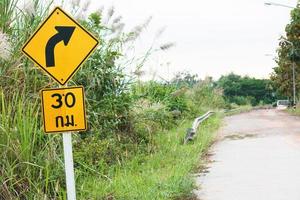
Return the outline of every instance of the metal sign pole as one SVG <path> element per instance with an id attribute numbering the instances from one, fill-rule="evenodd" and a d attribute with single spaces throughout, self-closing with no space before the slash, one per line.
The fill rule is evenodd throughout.
<path id="1" fill-rule="evenodd" d="M 75 185 L 74 166 L 73 160 L 72 141 L 72 133 L 70 132 L 67 132 L 63 133 L 63 142 L 64 156 L 65 170 L 66 180 L 67 196 L 67 200 L 76 200 L 76 190 Z M 64 86 L 67 87 L 67 84 Z M 59 86 L 60 88 L 62 87 L 60 86 Z"/>
<path id="2" fill-rule="evenodd" d="M 73 152 L 72 154 L 72 137 L 71 132 L 65 132 L 67 133 L 63 133 L 63 141 L 64 155 L 65 171 L 66 177 L 67 195 L 67 199 L 70 200 L 76 200 L 76 199 L 75 180 L 74 175 Z"/>

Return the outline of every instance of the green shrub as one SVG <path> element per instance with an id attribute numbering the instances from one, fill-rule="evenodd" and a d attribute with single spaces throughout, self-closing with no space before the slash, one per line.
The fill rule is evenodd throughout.
<path id="1" fill-rule="evenodd" d="M 233 96 L 229 98 L 229 102 L 234 102 L 238 105 L 256 105 L 256 99 L 254 97 L 250 96 Z"/>
<path id="2" fill-rule="evenodd" d="M 143 82 L 145 83 L 140 82 L 134 85 L 132 89 L 133 97 L 136 101 L 137 100 L 141 98 L 144 98 L 148 100 L 152 103 L 161 103 L 165 105 L 169 111 L 178 111 L 182 113 L 183 112 L 187 110 L 187 104 L 186 99 L 184 95 L 185 93 L 185 89 L 177 89 L 175 85 L 166 83 L 161 83 L 153 81 L 148 81 L 150 82 Z"/>
<path id="3" fill-rule="evenodd" d="M 136 128 L 138 129 L 134 131 L 141 132 L 148 132 L 148 134 L 154 133 L 158 131 L 159 130 L 163 130 L 168 129 L 174 125 L 174 119 L 172 114 L 164 104 L 160 103 L 151 103 L 144 99 L 140 99 L 136 104 L 134 108 L 131 113 L 132 118 L 135 130 Z"/>
<path id="4" fill-rule="evenodd" d="M 190 117 L 195 117 L 200 115 L 200 114 L 209 110 L 217 110 L 225 107 L 225 102 L 222 95 L 222 90 L 213 87 L 212 83 L 210 82 L 204 81 L 200 81 L 198 84 L 194 85 L 194 87 L 186 94 L 188 99 L 189 99 Z"/>

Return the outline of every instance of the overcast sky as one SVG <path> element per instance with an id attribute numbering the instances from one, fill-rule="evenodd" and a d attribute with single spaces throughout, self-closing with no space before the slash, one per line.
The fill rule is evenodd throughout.
<path id="1" fill-rule="evenodd" d="M 96 9 L 103 6 L 107 8 L 113 5 L 117 13 L 123 16 L 123 20 L 129 28 L 140 23 L 150 16 L 154 17 L 145 34 L 138 41 L 137 48 L 139 52 L 145 51 L 150 45 L 157 30 L 164 26 L 168 27 L 162 37 L 158 42 L 175 42 L 177 46 L 166 52 L 153 55 L 143 68 L 149 73 L 154 72 L 161 77 L 168 79 L 174 75 L 177 71 L 187 71 L 198 74 L 199 77 L 203 78 L 208 75 L 218 79 L 223 74 L 233 72 L 238 74 L 247 75 L 259 78 L 267 78 L 275 65 L 273 59 L 275 55 L 279 37 L 284 34 L 284 29 L 290 18 L 290 8 L 274 6 L 264 6 L 264 0 L 189 0 L 181 1 L 165 0 L 92 0 L 92 8 Z M 296 5 L 297 0 L 280 0 L 275 2 L 292 6 Z"/>

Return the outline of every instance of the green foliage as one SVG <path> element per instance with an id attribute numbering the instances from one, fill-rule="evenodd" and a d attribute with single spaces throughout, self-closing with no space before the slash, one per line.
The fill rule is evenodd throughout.
<path id="1" fill-rule="evenodd" d="M 233 97 L 229 98 L 229 102 L 234 103 L 238 105 L 255 105 L 257 104 L 256 99 L 252 96 L 231 96 Z"/>
<path id="2" fill-rule="evenodd" d="M 167 107 L 169 111 L 177 111 L 181 113 L 187 110 L 187 103 L 184 95 L 185 91 L 185 89 L 178 89 L 175 85 L 167 83 L 161 83 L 153 81 L 148 81 L 150 82 L 142 83 L 138 83 L 134 86 L 132 90 L 133 96 L 134 99 L 138 99 L 143 98 L 148 100 L 152 103 L 163 103 Z"/>
<path id="3" fill-rule="evenodd" d="M 38 102 L 33 103 L 27 100 L 23 94 L 14 94 L 13 98 L 8 101 L 3 91 L 1 91 L 0 96 L 0 153 L 0 183 L 0 199 L 32 199 L 36 198 L 40 199 L 46 197 L 51 199 L 61 195 L 64 191 L 61 185 L 64 184 L 63 174 L 63 167 L 61 155 L 57 152 L 61 152 L 60 143 L 61 136 L 50 137 L 44 134 L 41 129 L 40 112 Z"/>
<path id="4" fill-rule="evenodd" d="M 296 108 L 291 108 L 287 109 L 287 112 L 293 115 L 300 116 L 300 103 L 297 103 Z"/>
<path id="5" fill-rule="evenodd" d="M 15 199 L 19 197 L 23 199 L 57 199 L 64 196 L 65 186 L 64 182 L 63 163 L 61 157 L 62 153 L 60 136 L 45 136 L 41 129 L 42 128 L 38 97 L 40 88 L 57 85 L 20 54 L 21 47 L 48 12 L 49 7 L 39 0 L 34 0 L 33 7 L 34 15 L 16 7 L 16 1 L 1 1 L 1 14 L 0 19 L 2 28 L 4 21 L 8 27 L 0 29 L 0 40 L 4 38 L 6 43 L 5 48 L 9 47 L 9 60 L 0 56 L 0 89 L 3 93 L 2 110 L 2 118 L 0 126 L 6 128 L 0 130 L 1 163 L 0 168 L 1 182 L 6 184 L 0 185 L 0 199 Z M 125 42 L 121 42 L 127 38 L 121 34 L 111 37 L 112 28 L 100 24 L 101 17 L 100 13 L 93 13 L 88 20 L 82 19 L 82 24 L 101 40 L 101 45 L 74 78 L 72 84 L 81 84 L 85 86 L 88 106 L 89 122 L 90 128 L 88 132 L 74 139 L 76 152 L 75 161 L 77 169 L 83 174 L 97 168 L 123 162 L 123 159 L 127 158 L 127 148 L 133 153 L 137 148 L 136 135 L 127 133 L 127 124 L 129 124 L 128 111 L 131 104 L 130 95 L 128 91 L 129 84 L 122 69 L 115 64 L 115 60 L 121 56 L 122 47 Z M 88 143 L 90 147 L 97 147 L 97 151 L 86 147 Z M 0 47 L 3 47 L 3 41 L 0 41 Z M 120 31 L 120 28 L 113 31 Z"/>
<path id="6" fill-rule="evenodd" d="M 194 75 L 184 74 L 179 82 L 163 83 L 152 81 L 144 83 L 136 82 L 135 78 L 126 74 L 123 69 L 126 65 L 125 47 L 130 46 L 148 24 L 148 20 L 127 33 L 123 31 L 124 25 L 120 16 L 115 16 L 114 10 L 110 9 L 107 15 L 103 17 L 103 12 L 96 12 L 87 17 L 78 17 L 81 23 L 100 40 L 100 45 L 73 78 L 69 85 L 83 85 L 85 89 L 89 129 L 85 132 L 73 135 L 75 169 L 79 190 L 84 199 L 89 199 L 90 191 L 86 193 L 85 188 L 86 178 L 104 179 L 110 183 L 114 181 L 116 185 L 112 186 L 113 190 L 100 191 L 107 197 L 112 191 L 116 197 L 121 196 L 122 187 L 128 190 L 132 187 L 124 184 L 124 177 L 129 180 L 133 177 L 140 176 L 144 159 L 149 163 L 147 171 L 143 176 L 150 176 L 155 166 L 160 174 L 168 173 L 165 179 L 159 180 L 160 176 L 154 176 L 149 179 L 150 191 L 144 186 L 145 195 L 148 199 L 156 192 L 158 198 L 165 198 L 178 195 L 191 189 L 192 182 L 188 174 L 197 161 L 198 153 L 204 150 L 203 145 L 208 145 L 209 131 L 206 137 L 193 148 L 182 148 L 178 141 L 179 135 L 170 133 L 166 136 L 162 136 L 161 132 L 173 128 L 185 119 L 199 115 L 206 109 L 220 108 L 224 103 L 221 90 L 213 88 L 211 82 L 194 85 L 198 81 Z M 45 87 L 57 87 L 56 83 L 38 70 L 33 63 L 21 55 L 20 49 L 25 42 L 49 12 L 50 4 L 46 6 L 44 1 L 34 0 L 31 10 L 23 10 L 16 7 L 17 0 L 5 0 L 0 2 L 0 50 L 4 44 L 5 55 L 3 50 L 0 56 L 0 164 L 0 199 L 66 199 L 63 165 L 61 135 L 45 135 L 41 129 L 42 125 L 40 110 L 39 90 Z M 128 176 L 118 176 L 126 164 L 133 169 Z M 180 171 L 174 168 L 174 162 L 181 161 L 183 156 L 186 160 Z M 139 70 L 151 52 L 150 50 L 137 64 Z M 143 196 L 140 194 L 125 194 L 124 198 Z M 80 9 L 78 4 L 73 6 L 74 15 Z M 156 167 L 165 160 L 166 167 Z M 140 179 L 131 186 L 136 187 L 142 180 Z M 186 155 L 193 154 L 192 160 L 188 160 Z M 168 148 L 167 144 L 174 147 L 174 151 Z M 103 186 L 101 181 L 95 187 Z M 166 50 L 168 44 L 160 48 Z"/>
<path id="7" fill-rule="evenodd" d="M 184 136 L 186 128 L 190 127 L 192 122 L 188 121 L 180 124 L 179 128 L 175 128 L 169 131 L 157 134 L 154 138 L 156 144 L 156 148 L 154 152 L 150 154 L 138 154 L 132 160 L 110 172 L 106 178 L 100 176 L 88 177 L 84 177 L 80 180 L 81 188 L 78 194 L 80 199 L 117 199 L 132 200 L 130 199 L 156 200 L 175 199 L 184 196 L 190 195 L 192 190 L 195 186 L 194 179 L 191 175 L 199 166 L 199 156 L 204 154 L 210 145 L 214 137 L 213 132 L 220 126 L 220 116 L 216 116 L 211 118 L 202 125 L 199 131 L 201 132 L 194 142 L 188 145 L 182 145 L 181 141 Z"/>
<path id="8" fill-rule="evenodd" d="M 257 105 L 261 101 L 267 104 L 272 103 L 275 99 L 275 92 L 273 89 L 272 82 L 267 79 L 258 79 L 247 77 L 248 76 L 242 77 L 232 73 L 221 77 L 216 83 L 217 87 L 222 88 L 224 92 L 224 96 L 229 103 L 235 103 L 239 105 L 245 105 L 250 103 L 252 105 Z"/>
<path id="9" fill-rule="evenodd" d="M 285 31 L 287 36 L 281 36 L 280 39 L 279 46 L 277 50 L 278 56 L 276 60 L 277 65 L 274 69 L 274 71 L 271 78 L 275 85 L 275 87 L 279 94 L 285 96 L 285 98 L 292 98 L 293 94 L 293 75 L 292 66 L 294 63 L 295 69 L 296 79 L 295 84 L 296 82 L 296 89 L 298 92 L 300 88 L 299 84 L 300 76 L 300 44 L 299 40 L 300 34 L 299 30 L 300 24 L 300 11 L 298 4 L 297 7 L 291 11 L 291 18 L 290 23 L 286 25 Z"/>
<path id="10" fill-rule="evenodd" d="M 0 67 L 0 131 L 0 199 L 55 199 L 60 196 L 65 192 L 64 187 L 63 169 L 61 154 L 60 136 L 46 136 L 41 129 L 41 125 L 40 107 L 38 97 L 38 93 L 42 85 L 51 84 L 46 76 L 42 75 L 34 66 L 34 65 L 22 56 L 20 50 L 22 46 L 47 12 L 48 5 L 41 6 L 40 1 L 36 0 L 32 3 L 34 14 L 27 12 L 16 7 L 18 1 L 12 0 L 0 1 Z"/>
<path id="11" fill-rule="evenodd" d="M 144 132 L 143 129 L 145 130 L 149 130 L 147 134 L 146 135 L 156 133 L 157 131 L 171 128 L 175 123 L 173 114 L 169 110 L 167 106 L 162 103 L 157 102 L 153 103 L 152 103 L 145 99 L 140 99 L 140 100 L 136 102 L 136 104 L 134 108 L 131 112 L 132 120 L 135 128 L 139 127 L 137 131 L 136 129 L 135 131 L 140 132 Z"/>
<path id="12" fill-rule="evenodd" d="M 201 81 L 192 88 L 187 94 L 187 96 L 189 100 L 189 104 L 191 117 L 195 117 L 199 115 L 199 113 L 201 113 L 205 112 L 209 110 L 217 110 L 225 107 L 225 102 L 223 97 L 223 93 L 222 89 L 216 88 L 213 85 L 213 83 L 211 79 L 206 79 L 208 80 Z"/>

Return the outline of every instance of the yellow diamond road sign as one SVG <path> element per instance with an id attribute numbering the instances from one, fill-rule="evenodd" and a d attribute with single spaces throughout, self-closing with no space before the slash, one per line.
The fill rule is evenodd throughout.
<path id="1" fill-rule="evenodd" d="M 84 91 L 83 87 L 68 87 L 70 88 L 48 89 L 44 89 L 41 91 L 42 101 L 42 105 L 44 124 L 44 131 L 47 133 L 61 132 L 76 131 L 81 131 L 86 130 L 87 125 L 86 124 L 86 118 L 84 100 Z"/>
<path id="2" fill-rule="evenodd" d="M 98 45 L 98 40 L 61 9 L 57 7 L 42 24 L 26 43 L 22 49 L 25 54 L 41 68 L 59 83 L 63 85 L 67 82 L 81 65 Z"/>

